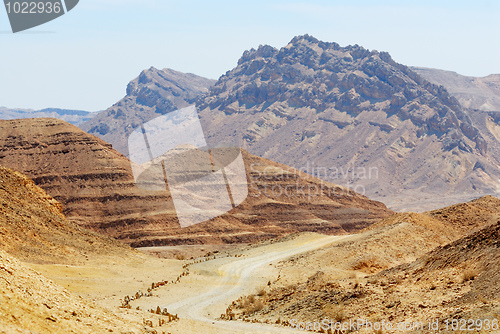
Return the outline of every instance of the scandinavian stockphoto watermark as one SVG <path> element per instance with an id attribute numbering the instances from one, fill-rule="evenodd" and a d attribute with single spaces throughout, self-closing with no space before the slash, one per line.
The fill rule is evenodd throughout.
<path id="1" fill-rule="evenodd" d="M 325 196 L 329 197 L 340 196 L 352 196 L 354 192 L 365 196 L 366 192 L 365 184 L 379 179 L 379 171 L 377 167 L 357 166 L 353 164 L 345 166 L 336 166 L 322 167 L 318 166 L 313 162 L 307 162 L 304 166 L 297 169 L 293 168 L 278 168 L 271 166 L 267 166 L 263 167 L 257 163 L 250 166 L 250 196 L 259 197 L 263 195 L 267 197 L 285 197 L 289 198 L 296 197 L 308 198 L 310 200 L 315 197 Z"/>
<path id="2" fill-rule="evenodd" d="M 208 147 L 195 106 L 191 106 L 158 117 L 138 127 L 128 138 L 129 157 L 132 163 L 132 168 L 135 181 L 139 188 L 155 191 L 169 191 L 171 195 L 181 228 L 201 223 L 226 213 L 240 204 L 248 197 L 248 183 L 241 149 L 233 145 L 219 145 L 215 147 Z"/>
<path id="3" fill-rule="evenodd" d="M 320 321 L 308 322 L 302 322 L 295 319 L 290 320 L 289 324 L 291 329 L 301 331 L 320 331 L 330 333 L 342 334 L 357 331 L 380 331 L 417 332 L 464 331 L 499 331 L 499 319 L 477 318 L 478 319 L 446 319 L 444 320 L 434 319 L 428 322 L 416 321 L 410 321 L 394 322 L 382 320 L 380 321 L 370 321 L 366 319 L 362 319 L 350 320 L 341 322 L 330 319 L 324 319 Z"/>
<path id="4" fill-rule="evenodd" d="M 186 227 L 201 223 L 224 214 L 239 205 L 249 196 L 284 197 L 310 200 L 318 196 L 352 196 L 354 192 L 364 194 L 366 190 L 360 181 L 378 178 L 378 169 L 354 166 L 321 168 L 309 162 L 304 167 L 297 169 L 292 168 L 286 169 L 252 164 L 249 168 L 249 179 L 247 179 L 247 171 L 239 145 L 220 145 L 208 147 L 196 108 L 192 106 L 162 115 L 136 128 L 128 138 L 129 157 L 132 163 L 132 169 L 135 181 L 139 188 L 154 191 L 169 191 L 181 227 Z"/>
<path id="5" fill-rule="evenodd" d="M 28 0 L 24 1 L 20 0 L 4 0 L 4 3 L 13 33 L 15 33 L 29 29 L 44 24 L 61 16 L 73 9 L 78 4 L 79 0 Z"/>

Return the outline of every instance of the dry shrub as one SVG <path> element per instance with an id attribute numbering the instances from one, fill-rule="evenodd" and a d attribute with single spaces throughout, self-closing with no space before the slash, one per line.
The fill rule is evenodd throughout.
<path id="1" fill-rule="evenodd" d="M 178 260 L 185 260 L 185 256 L 182 254 L 176 254 L 175 258 Z"/>
<path id="2" fill-rule="evenodd" d="M 259 300 L 260 301 L 258 301 L 254 304 L 252 310 L 251 308 L 251 313 L 254 313 L 259 311 L 263 309 L 264 308 L 264 304 L 263 302 Z"/>
<path id="3" fill-rule="evenodd" d="M 334 319 L 337 322 L 341 322 L 346 319 L 343 307 L 341 305 L 337 305 L 329 304 L 324 308 L 323 312 L 325 317 L 330 319 Z"/>
<path id="4" fill-rule="evenodd" d="M 362 271 L 368 273 L 373 273 L 386 268 L 386 266 L 385 266 L 378 261 L 379 260 L 374 257 L 369 257 L 371 258 L 365 258 L 360 260 L 354 265 L 353 265 L 352 269 Z"/>
<path id="5" fill-rule="evenodd" d="M 265 289 L 263 288 L 262 288 L 257 292 L 257 296 L 262 297 L 266 296 L 267 293 Z"/>
<path id="6" fill-rule="evenodd" d="M 475 278 L 478 274 L 476 270 L 471 268 L 467 268 L 462 274 L 462 278 L 463 282 L 465 282 L 470 281 L 475 279 Z"/>
<path id="7" fill-rule="evenodd" d="M 252 295 L 246 298 L 243 303 L 243 314 L 251 314 L 259 311 L 263 309 L 264 308 L 264 304 L 261 300 L 256 300 L 254 296 Z"/>
<path id="8" fill-rule="evenodd" d="M 250 310 L 249 309 L 255 302 L 255 297 L 254 295 L 250 295 L 243 299 L 243 300 L 240 305 L 242 306 L 240 307 L 246 310 Z"/>

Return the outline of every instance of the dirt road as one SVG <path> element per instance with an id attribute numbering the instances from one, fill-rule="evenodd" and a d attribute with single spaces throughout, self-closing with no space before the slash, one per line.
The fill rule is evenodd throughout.
<path id="1" fill-rule="evenodd" d="M 231 302 L 242 295 L 255 293 L 259 287 L 264 287 L 269 280 L 275 280 L 278 273 L 274 266 L 269 265 L 298 254 L 310 251 L 344 239 L 349 236 L 327 236 L 312 234 L 307 234 L 294 239 L 249 249 L 243 252 L 241 257 L 228 257 L 195 264 L 190 267 L 191 274 L 182 280 L 180 284 L 162 289 L 158 292 L 158 297 L 143 302 L 141 307 L 147 308 L 166 307 L 170 313 L 178 314 L 182 320 L 174 327 L 182 328 L 184 333 L 196 332 L 215 333 L 297 333 L 294 330 L 278 326 L 249 323 L 238 321 L 216 321 Z"/>

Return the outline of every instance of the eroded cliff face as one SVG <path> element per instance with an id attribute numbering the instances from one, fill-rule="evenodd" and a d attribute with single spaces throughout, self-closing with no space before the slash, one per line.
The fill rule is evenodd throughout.
<path id="1" fill-rule="evenodd" d="M 35 263 L 81 264 L 91 259 L 118 256 L 122 258 L 134 257 L 138 254 L 129 247 L 111 238 L 95 233 L 67 220 L 63 213 L 63 206 L 49 195 L 26 176 L 9 168 L 0 167 L 0 198 L 2 205 L 0 212 L 0 242 L 2 250 L 23 261 Z"/>
<path id="2" fill-rule="evenodd" d="M 381 199 L 395 205 L 403 200 L 409 203 L 443 194 L 458 195 L 495 192 L 499 173 L 496 162 L 488 155 L 488 143 L 457 100 L 448 93 L 444 87 L 431 84 L 409 68 L 394 61 L 388 53 L 367 50 L 357 45 L 342 47 L 335 43 L 326 43 L 307 35 L 296 37 L 280 50 L 265 45 L 245 52 L 236 67 L 222 76 L 210 90 L 209 95 L 199 99 L 198 104 L 206 132 L 211 142 L 238 141 L 251 153 L 299 168 L 308 168 L 309 172 L 317 176 L 310 166 L 324 169 L 350 171 L 343 176 L 332 179 L 328 176 L 321 176 L 335 183 L 357 185 L 370 197 Z M 375 168 L 379 171 L 376 177 L 360 177 L 351 172 L 357 169 L 365 170 Z M 475 167 L 478 163 L 485 167 L 480 171 Z"/>
<path id="3" fill-rule="evenodd" d="M 129 160 L 103 141 L 65 122 L 54 119 L 0 121 L 0 165 L 12 168 L 24 173 L 63 205 L 65 215 L 71 220 L 91 229 L 100 231 L 135 246 L 214 243 L 251 242 L 302 231 L 314 231 L 332 234 L 340 234 L 357 230 L 390 213 L 383 203 L 373 201 L 352 191 L 320 180 L 283 165 L 244 153 L 245 162 L 250 194 L 245 202 L 231 212 L 207 222 L 187 228 L 180 227 L 169 191 L 149 191 L 138 188 L 135 184 Z"/>

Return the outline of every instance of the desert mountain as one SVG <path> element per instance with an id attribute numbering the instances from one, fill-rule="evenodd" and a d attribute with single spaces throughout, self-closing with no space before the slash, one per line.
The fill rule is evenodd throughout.
<path id="1" fill-rule="evenodd" d="M 357 231 L 390 214 L 384 204 L 369 199 L 346 188 L 320 180 L 290 167 L 255 156 L 243 151 L 243 157 L 246 167 L 247 178 L 249 182 L 249 195 L 241 205 L 221 216 L 204 223 L 181 229 L 175 225 L 170 224 L 168 235 L 163 231 L 149 231 L 149 236 L 131 244 L 134 246 L 148 246 L 169 244 L 225 243 L 254 242 L 299 232 L 311 231 L 328 234 L 343 234 Z"/>
<path id="2" fill-rule="evenodd" d="M 107 143 L 65 122 L 54 119 L 20 120 L 0 121 L 0 165 L 18 170 L 32 178 L 34 182 L 61 203 L 68 219 L 81 225 L 119 239 L 134 246 L 184 244 L 251 242 L 301 231 L 316 231 L 332 234 L 340 234 L 358 230 L 391 213 L 382 203 L 371 200 L 348 189 L 325 182 L 289 167 L 244 153 L 247 177 L 250 183 L 250 195 L 241 205 L 224 215 L 208 222 L 180 229 L 170 193 L 166 191 L 155 191 L 140 189 L 135 184 L 130 161 Z"/>
<path id="3" fill-rule="evenodd" d="M 430 82 L 410 68 L 396 62 L 385 52 L 371 51 L 357 45 L 342 47 L 335 43 L 325 43 L 307 35 L 296 37 L 286 46 L 278 50 L 266 45 L 245 52 L 234 69 L 221 76 L 217 82 L 169 70 L 150 68 L 129 84 L 126 97 L 112 107 L 81 126 L 84 130 L 105 140 L 127 156 L 126 137 L 140 125 L 155 117 L 196 102 L 211 145 L 227 142 L 236 143 L 253 154 L 295 167 L 324 180 L 349 187 L 374 199 L 380 200 L 397 210 L 418 210 L 431 209 L 497 192 L 499 144 L 500 130 L 499 115 L 469 113 L 446 89 Z M 493 77 L 488 82 L 492 92 L 496 90 Z"/>
<path id="4" fill-rule="evenodd" d="M 81 125 L 82 129 L 91 134 L 96 135 L 112 145 L 115 149 L 128 156 L 127 139 L 131 132 L 144 123 L 163 114 L 185 107 L 193 103 L 198 96 L 207 92 L 209 87 L 213 85 L 215 81 L 191 74 L 187 74 L 168 69 L 160 70 L 153 67 L 144 71 L 135 79 L 128 84 L 125 97 L 110 108 L 100 113 L 94 118 Z"/>
<path id="5" fill-rule="evenodd" d="M 498 287 L 500 228 L 500 200 L 492 197 L 485 197 L 471 202 L 422 214 L 400 213 L 382 220 L 364 232 L 337 244 L 293 258 L 280 264 L 283 280 L 291 273 L 296 271 L 313 273 L 308 280 L 284 286 L 275 281 L 264 293 L 240 298 L 231 305 L 227 311 L 246 321 L 259 321 L 289 325 L 284 319 L 296 319 L 301 322 L 327 318 L 336 322 L 355 321 L 365 319 L 371 322 L 389 321 L 395 326 L 401 322 L 421 322 L 427 326 L 429 322 L 439 319 L 439 332 L 452 332 L 451 327 L 446 331 L 445 319 L 490 319 L 498 318 Z M 478 231 L 468 235 L 467 225 L 479 227 Z M 425 332 L 414 327 L 405 331 L 416 333 Z M 386 332 L 399 332 L 393 329 Z"/>
<path id="6" fill-rule="evenodd" d="M 97 114 L 92 112 L 77 110 L 70 110 L 54 108 L 48 108 L 40 110 L 24 109 L 11 109 L 3 107 L 0 107 L 0 119 L 8 120 L 11 119 L 38 118 L 46 117 L 53 118 L 57 118 L 65 121 L 74 125 L 78 125 L 87 121 Z"/>
<path id="7" fill-rule="evenodd" d="M 65 215 L 71 220 L 96 229 L 110 229 L 117 225 L 124 225 L 128 221 L 138 221 L 144 211 L 152 215 L 155 211 L 155 204 L 166 196 L 141 197 L 134 186 L 130 173 L 130 163 L 124 156 L 112 149 L 111 145 L 61 120 L 44 118 L 23 120 L 1 121 L 0 126 L 2 130 L 0 164 L 19 171 L 27 175 L 50 195 L 63 204 Z"/>
<path id="8" fill-rule="evenodd" d="M 500 74 L 494 74 L 483 77 L 473 77 L 461 75 L 455 72 L 429 68 L 416 67 L 412 67 L 413 70 L 427 80 L 435 84 L 444 86 L 464 107 L 484 111 L 500 111 Z"/>
<path id="9" fill-rule="evenodd" d="M 335 43 L 326 43 L 307 35 L 296 37 L 280 50 L 267 45 L 245 52 L 234 69 L 223 75 L 211 89 L 209 95 L 199 101 L 198 106 L 206 134 L 211 142 L 240 141 L 242 146 L 251 153 L 308 171 L 312 175 L 365 192 L 367 196 L 383 201 L 393 208 L 406 209 L 419 207 L 419 202 L 427 198 L 437 199 L 430 206 L 439 207 L 448 195 L 468 196 L 496 192 L 499 172 L 496 162 L 488 153 L 488 144 L 458 101 L 443 88 L 429 82 L 408 67 L 395 62 L 388 53 L 368 50 L 357 45 L 342 47 Z"/>

